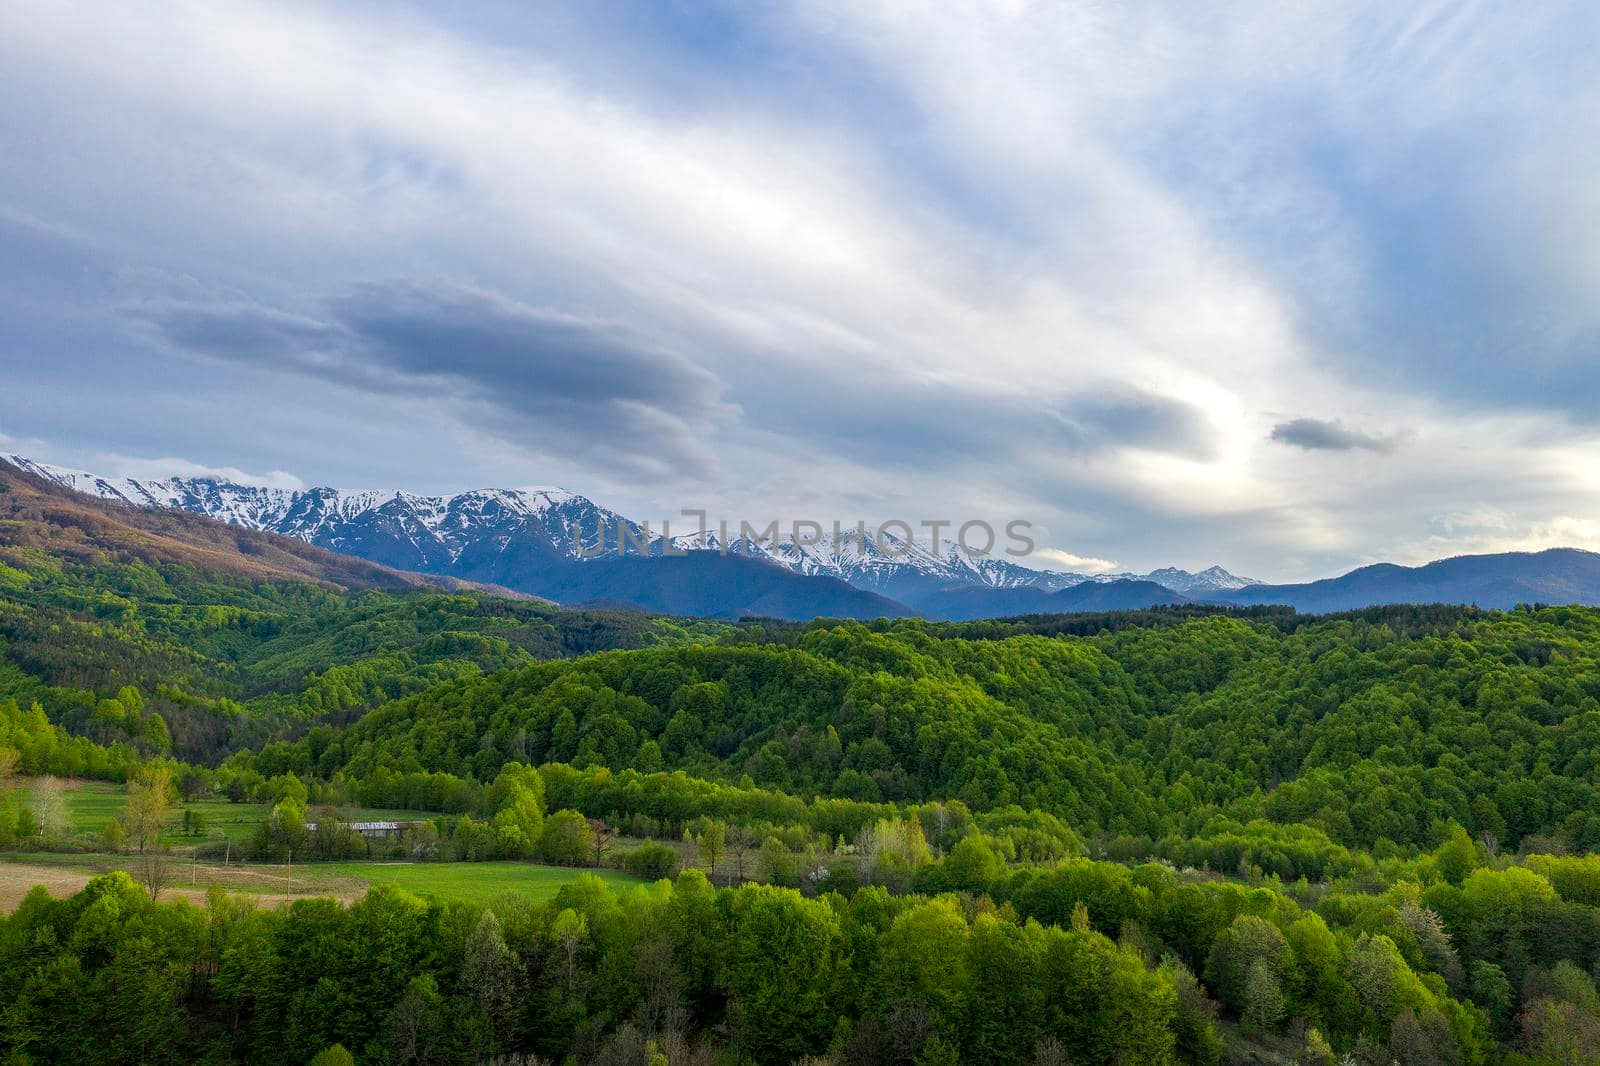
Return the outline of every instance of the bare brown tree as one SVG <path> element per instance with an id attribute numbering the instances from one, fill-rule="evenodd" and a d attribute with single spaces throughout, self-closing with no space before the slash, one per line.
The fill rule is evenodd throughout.
<path id="1" fill-rule="evenodd" d="M 734 862 L 735 883 L 743 883 L 746 878 L 746 860 L 757 844 L 756 835 L 744 827 L 736 825 L 729 828 L 727 835 L 727 852 Z"/>
<path id="2" fill-rule="evenodd" d="M 616 838 L 616 830 L 602 819 L 590 818 L 589 822 L 591 845 L 591 851 L 594 865 L 598 867 L 602 865 L 604 857 L 610 849 Z"/>
<path id="3" fill-rule="evenodd" d="M 139 878 L 152 900 L 157 900 L 171 879 L 171 868 L 170 857 L 166 845 L 152 840 L 138 856 L 137 863 Z"/>

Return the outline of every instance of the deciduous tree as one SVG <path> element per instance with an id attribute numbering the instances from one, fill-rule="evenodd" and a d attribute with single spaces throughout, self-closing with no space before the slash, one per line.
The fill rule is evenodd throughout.
<path id="1" fill-rule="evenodd" d="M 167 814 L 171 807 L 172 770 L 168 764 L 155 763 L 147 765 L 137 776 L 129 779 L 127 800 L 121 815 L 127 841 L 141 856 L 156 840 L 164 827 Z"/>

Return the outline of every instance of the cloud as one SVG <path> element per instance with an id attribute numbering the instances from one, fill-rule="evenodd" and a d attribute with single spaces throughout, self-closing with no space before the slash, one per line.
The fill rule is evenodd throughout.
<path id="1" fill-rule="evenodd" d="M 1506 509 L 1486 504 L 1479 504 L 1468 510 L 1451 512 L 1434 518 L 1434 522 L 1450 534 L 1466 531 L 1507 530 L 1514 525 L 1514 516 Z"/>
<path id="2" fill-rule="evenodd" d="M 1203 460 L 1216 457 L 1218 447 L 1218 429 L 1204 410 L 1189 401 L 1129 387 L 1104 396 L 1082 397 L 1064 404 L 1054 412 L 1085 449 L 1108 446 L 1125 445 Z"/>
<path id="3" fill-rule="evenodd" d="M 1000 387 L 996 383 L 931 379 L 924 375 L 864 373 L 856 381 L 779 369 L 770 374 L 766 387 L 743 404 L 748 422 L 780 440 L 840 442 L 845 451 L 877 466 L 919 471 L 949 471 L 971 461 L 986 465 L 994 479 L 1012 479 L 1024 458 L 1061 462 L 1096 455 L 1116 455 L 1136 451 L 1172 455 L 1202 462 L 1217 457 L 1224 432 L 1210 413 L 1190 401 L 1115 382 L 1087 381 L 1077 386 Z"/>
<path id="4" fill-rule="evenodd" d="M 1452 532 L 1394 545 L 1384 554 L 1387 561 L 1418 565 L 1438 559 L 1467 554 L 1492 554 L 1506 552 L 1536 552 L 1554 548 L 1575 548 L 1600 552 L 1600 521 L 1585 516 L 1556 515 L 1544 519 L 1499 528 L 1487 527 L 1461 535 Z"/>
<path id="5" fill-rule="evenodd" d="M 1390 452 L 1399 444 L 1400 436 L 1378 436 L 1347 427 L 1339 422 L 1306 417 L 1302 417 L 1276 424 L 1270 434 L 1270 440 L 1308 450 L 1348 451 L 1357 450 Z"/>
<path id="6" fill-rule="evenodd" d="M 146 302 L 128 312 L 159 343 L 194 356 L 273 370 L 287 370 L 357 390 L 447 403 L 477 429 L 548 452 L 579 454 L 644 475 L 709 476 L 716 459 L 701 443 L 709 426 L 732 415 L 717 378 L 679 353 L 650 342 L 620 324 L 535 308 L 488 291 L 453 285 L 399 282 L 365 285 L 325 302 L 323 315 L 306 316 L 246 303 Z"/>
<path id="7" fill-rule="evenodd" d="M 135 8 L 58 0 L 0 4 L 1 138 L 28 148 L 0 172 L 0 374 L 0 419 L 14 434 L 90 451 L 218 457 L 251 470 L 291 469 L 323 483 L 453 487 L 559 481 L 647 511 L 676 511 L 679 474 L 701 479 L 692 499 L 737 514 L 811 512 L 1025 515 L 1088 558 L 1115 557 L 1133 569 L 1221 562 L 1264 577 L 1319 576 L 1441 530 L 1432 519 L 1485 504 L 1516 516 L 1507 534 L 1542 516 L 1594 514 L 1600 499 L 1595 463 L 1598 189 L 1582 165 L 1600 74 L 1570 28 L 1590 15 L 1576 0 L 1524 14 L 1486 5 L 1250 5 L 1220 21 L 1181 5 L 955 4 L 825 0 L 795 7 L 720 4 L 706 20 L 583 4 L 552 20 L 476 7 L 379 17 L 367 5 L 155 2 Z M 1325 462 L 1307 479 L 1305 451 L 1382 454 L 1383 463 Z M 1356 425 L 1287 416 L 1312 396 L 1322 411 L 1363 412 Z M 128 302 L 157 348 L 129 343 Z M 357 285 L 397 275 L 472 282 Z"/>
<path id="8" fill-rule="evenodd" d="M 1090 574 L 1110 572 L 1118 570 L 1118 565 L 1115 561 L 1080 555 L 1054 548 L 1042 548 L 1034 551 L 1027 559 L 1028 564 L 1045 569 Z"/>
<path id="9" fill-rule="evenodd" d="M 173 477 L 210 479 L 242 485 L 301 491 L 308 487 L 301 478 L 285 471 L 275 470 L 260 474 L 247 472 L 234 467 L 211 466 L 176 457 L 152 458 L 131 457 L 114 453 L 102 453 L 95 458 L 92 472 L 105 475 L 145 480 L 152 480 Z"/>

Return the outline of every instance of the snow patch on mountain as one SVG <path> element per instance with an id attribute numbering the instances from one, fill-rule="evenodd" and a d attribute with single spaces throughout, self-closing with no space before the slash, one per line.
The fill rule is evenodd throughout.
<path id="1" fill-rule="evenodd" d="M 1237 576 L 1218 565 L 1214 565 L 1204 570 L 1193 572 L 1171 567 L 1162 568 L 1143 574 L 1128 572 L 1095 575 L 1090 580 L 1101 583 L 1123 580 L 1151 581 L 1187 596 L 1239 589 L 1262 583 L 1254 579 Z"/>

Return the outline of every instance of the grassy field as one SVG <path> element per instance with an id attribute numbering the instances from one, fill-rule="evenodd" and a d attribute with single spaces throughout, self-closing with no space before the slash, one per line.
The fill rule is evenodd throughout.
<path id="1" fill-rule="evenodd" d="M 293 897 L 325 894 L 348 900 L 359 897 L 371 884 L 394 884 L 422 896 L 482 904 L 507 891 L 544 901 L 585 872 L 592 872 L 617 889 L 640 884 L 640 879 L 611 870 L 589 870 L 511 862 L 459 863 L 411 863 L 374 861 L 300 864 L 289 870 L 282 866 L 194 861 L 189 853 L 195 844 L 225 839 L 241 845 L 268 814 L 267 806 L 207 798 L 187 805 L 203 818 L 205 830 L 199 837 L 180 832 L 185 808 L 175 805 L 162 838 L 173 847 L 171 889 L 178 895 L 201 900 L 208 885 L 215 884 L 274 903 Z M 9 853 L 0 856 L 0 908 L 10 909 L 34 883 L 45 883 L 54 894 L 76 892 L 93 874 L 113 869 L 132 869 L 134 860 L 126 854 Z M 103 782 L 73 781 L 63 789 L 73 838 L 93 846 L 107 823 L 116 817 L 127 800 L 123 786 Z M 340 811 L 341 816 L 353 820 L 422 820 L 432 817 L 425 811 L 363 809 Z M 26 803 L 32 782 L 18 779 L 3 802 Z"/>
<path id="2" fill-rule="evenodd" d="M 468 863 L 400 863 L 366 862 L 311 863 L 288 868 L 282 865 L 240 864 L 225 866 L 174 859 L 167 891 L 173 896 L 201 902 L 209 885 L 219 885 L 231 892 L 250 896 L 269 906 L 294 898 L 325 895 L 349 901 L 359 898 L 371 885 L 392 884 L 424 897 L 481 905 L 508 891 L 543 903 L 584 873 L 594 873 L 617 892 L 645 882 L 617 871 L 502 862 Z M 77 891 L 94 875 L 118 869 L 137 871 L 132 855 L 0 853 L 0 912 L 11 910 L 35 884 L 42 884 L 61 897 Z"/>
<path id="3" fill-rule="evenodd" d="M 359 879 L 369 885 L 393 884 L 421 896 L 483 904 L 504 893 L 510 892 L 542 902 L 553 897 L 561 887 L 571 883 L 584 873 L 596 874 L 616 892 L 644 883 L 641 879 L 612 870 L 545 866 L 511 862 L 416 863 L 366 863 L 352 862 L 309 865 L 303 869 L 309 878 Z"/>
<path id="4" fill-rule="evenodd" d="M 267 816 L 269 808 L 264 804 L 234 803 L 222 798 L 196 800 L 186 806 L 203 818 L 205 832 L 198 837 L 180 832 L 185 808 L 175 804 L 168 816 L 168 828 L 162 839 L 174 848 L 183 849 L 211 840 L 227 839 L 237 844 L 247 839 Z M 64 789 L 73 837 L 96 840 L 107 823 L 116 817 L 126 802 L 125 786 L 107 782 L 75 781 Z M 374 821 L 385 820 L 404 821 L 425 820 L 434 816 L 428 812 L 401 810 L 359 808 L 339 811 L 341 817 L 351 820 Z M 12 784 L 10 803 L 26 803 L 31 782 L 20 778 Z"/>

